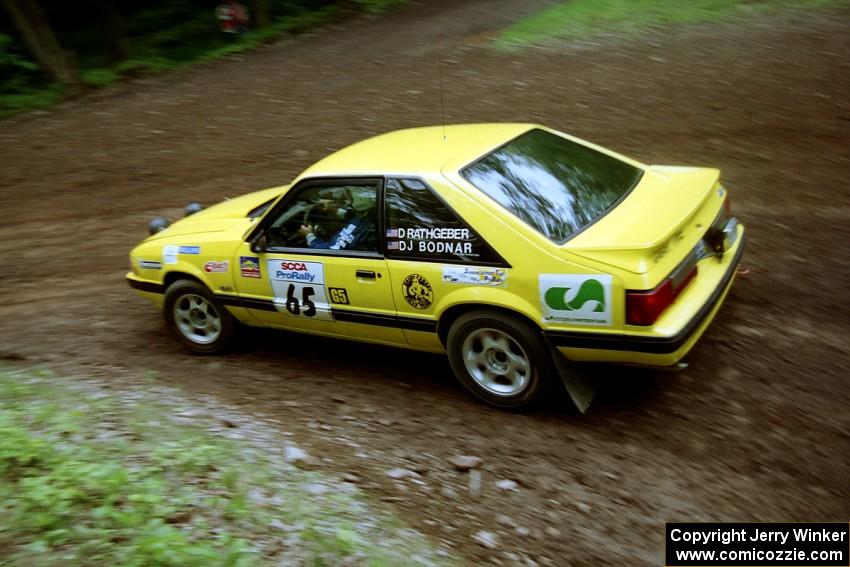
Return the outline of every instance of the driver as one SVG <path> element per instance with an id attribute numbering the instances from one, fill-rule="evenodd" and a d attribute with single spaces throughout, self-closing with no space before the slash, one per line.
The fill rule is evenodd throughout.
<path id="1" fill-rule="evenodd" d="M 357 250 L 374 250 L 376 245 L 376 224 L 374 219 L 375 205 L 374 198 L 371 199 L 349 194 L 349 203 L 344 207 L 332 199 L 321 199 L 317 204 L 318 209 L 329 217 L 342 220 L 343 224 L 336 233 L 327 238 L 316 235 L 316 226 L 312 224 L 302 224 L 299 231 L 299 235 L 304 238 L 308 247 L 318 249 L 342 250 L 346 249 Z"/>

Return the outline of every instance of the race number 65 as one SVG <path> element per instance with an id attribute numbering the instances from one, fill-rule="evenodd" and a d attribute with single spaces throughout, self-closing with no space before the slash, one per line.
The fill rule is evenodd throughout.
<path id="1" fill-rule="evenodd" d="M 286 304 L 286 308 L 291 314 L 296 315 L 302 314 L 308 317 L 313 317 L 316 313 L 316 309 L 315 305 L 310 299 L 315 293 L 314 288 L 310 286 L 302 287 L 301 301 L 295 295 L 295 285 L 290 283 L 287 290 Z"/>

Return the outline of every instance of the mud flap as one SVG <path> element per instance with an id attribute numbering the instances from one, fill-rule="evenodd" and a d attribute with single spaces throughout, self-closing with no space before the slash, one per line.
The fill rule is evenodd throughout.
<path id="1" fill-rule="evenodd" d="M 554 347 L 550 347 L 551 354 L 555 365 L 556 370 L 565 388 L 576 407 L 582 414 L 586 412 L 590 405 L 595 395 L 595 391 L 591 382 L 583 373 L 578 370 L 565 358 L 563 354 Z"/>

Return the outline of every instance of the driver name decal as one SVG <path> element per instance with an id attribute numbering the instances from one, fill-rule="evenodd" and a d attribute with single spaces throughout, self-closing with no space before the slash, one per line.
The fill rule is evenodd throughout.
<path id="1" fill-rule="evenodd" d="M 587 325 L 608 326 L 612 325 L 612 301 L 611 296 L 612 276 L 604 275 L 540 274 L 539 279 L 540 298 L 544 321 L 569 323 Z"/>
<path id="2" fill-rule="evenodd" d="M 310 262 L 298 260 L 280 259 L 269 259 L 267 265 L 268 272 L 274 297 L 274 303 L 277 311 L 293 316 L 333 321 L 327 296 L 324 278 L 324 265 L 320 262 Z"/>
<path id="3" fill-rule="evenodd" d="M 416 254 L 444 254 L 471 257 L 479 256 L 474 252 L 472 240 L 473 235 L 468 228 L 433 228 L 416 227 L 412 228 L 387 228 L 387 249 L 400 252 L 408 252 Z"/>

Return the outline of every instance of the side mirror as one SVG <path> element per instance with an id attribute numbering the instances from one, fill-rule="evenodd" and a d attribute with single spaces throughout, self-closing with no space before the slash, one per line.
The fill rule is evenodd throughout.
<path id="1" fill-rule="evenodd" d="M 264 232 L 260 232 L 250 243 L 250 248 L 251 252 L 256 253 L 260 253 L 265 251 L 268 247 L 268 236 Z"/>

